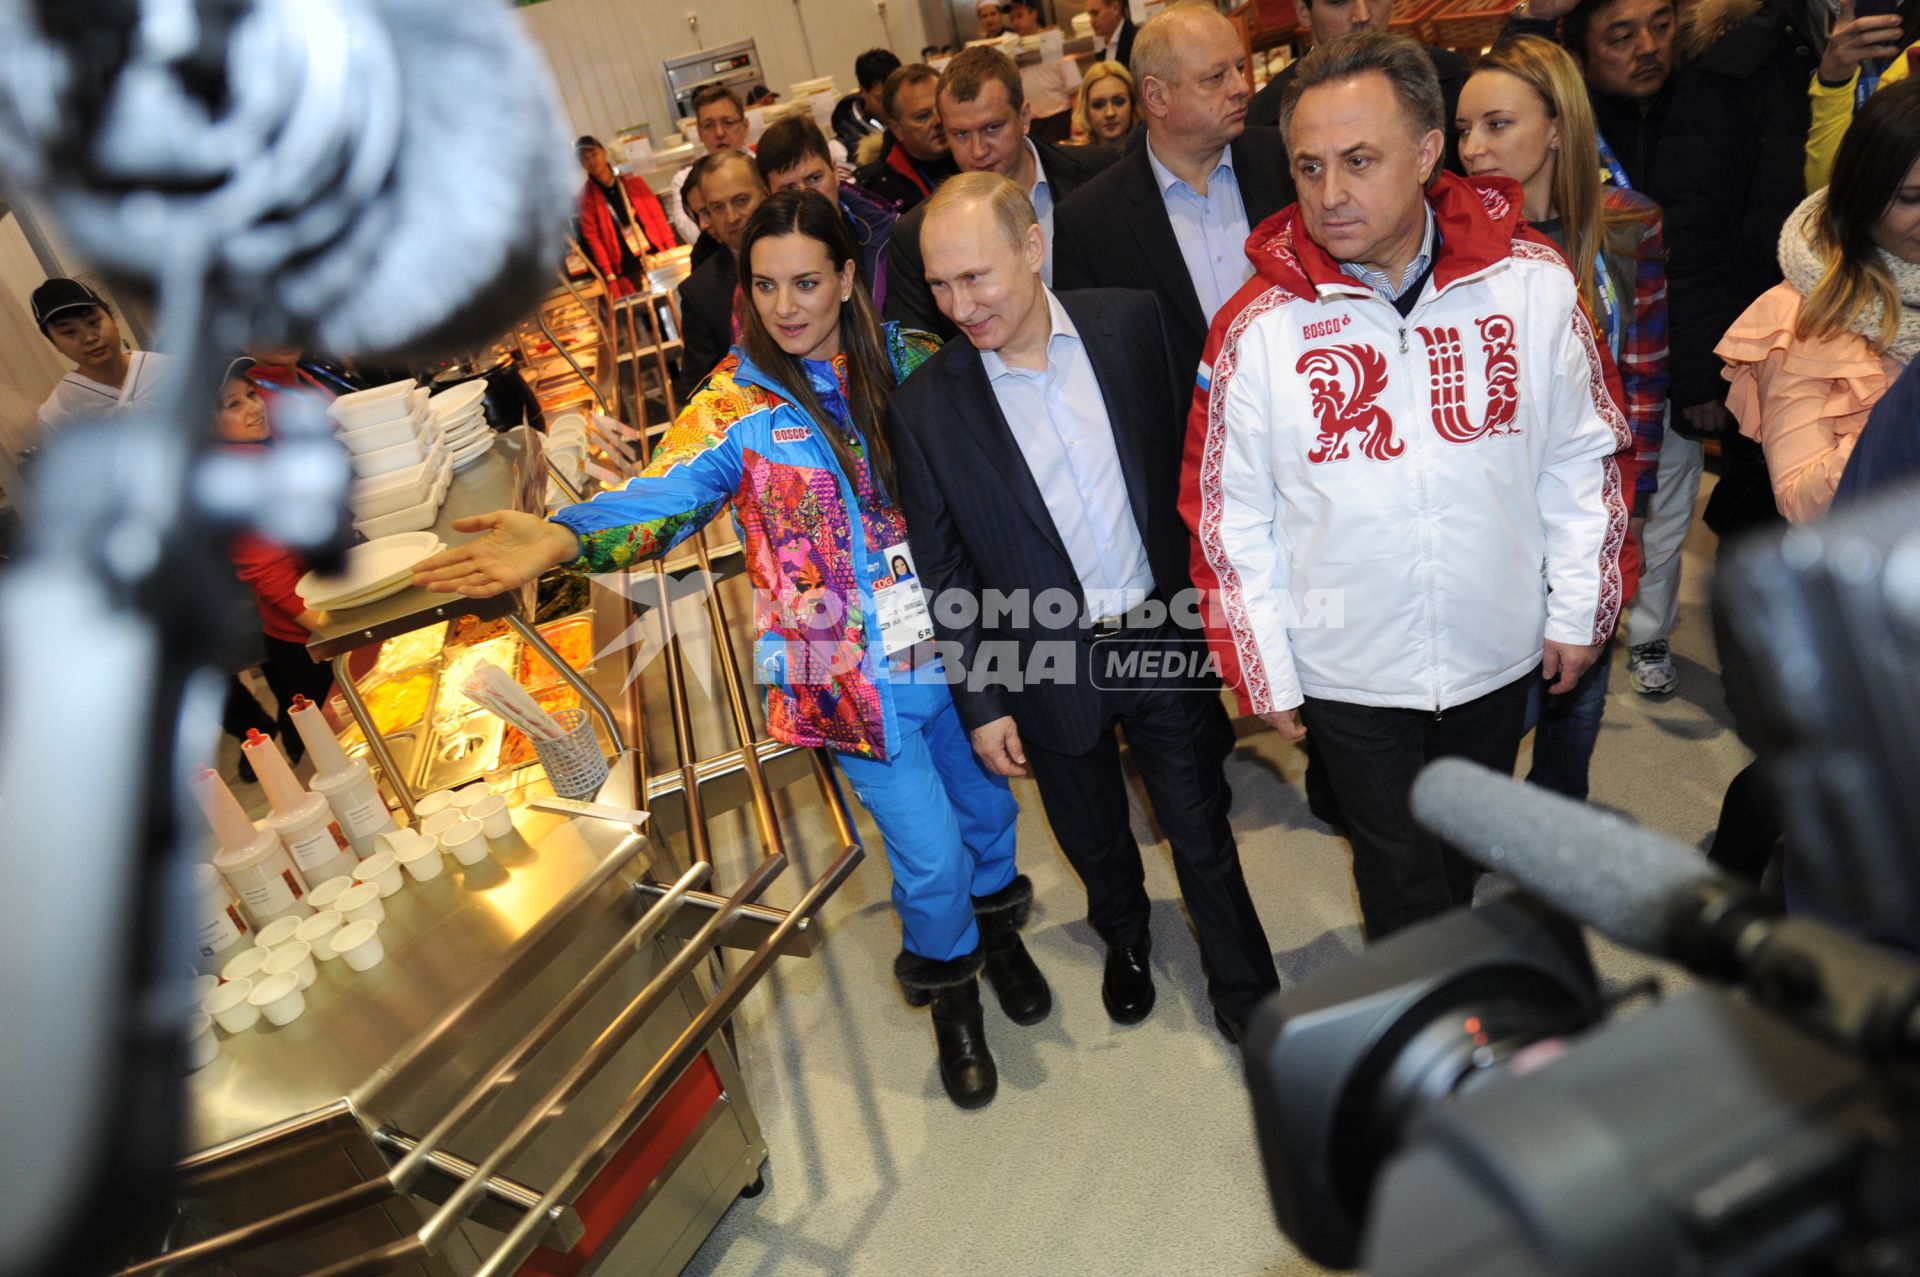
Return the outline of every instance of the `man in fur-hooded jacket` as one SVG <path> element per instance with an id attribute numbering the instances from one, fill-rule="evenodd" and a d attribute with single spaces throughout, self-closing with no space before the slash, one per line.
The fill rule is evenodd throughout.
<path id="1" fill-rule="evenodd" d="M 1205 592 L 1209 642 L 1243 706 L 1294 740 L 1312 732 L 1349 831 L 1364 922 L 1372 940 L 1470 901 L 1475 869 L 1414 823 L 1408 801 L 1414 775 L 1435 756 L 1463 756 L 1501 771 L 1513 769 L 1531 680 L 1569 690 L 1597 657 L 1634 582 L 1627 530 L 1631 441 L 1616 371 L 1580 305 L 1572 272 L 1548 240 L 1522 225 L 1517 185 L 1432 175 L 1444 152 L 1441 91 L 1426 56 L 1407 38 L 1366 31 L 1338 38 L 1303 59 L 1281 116 L 1300 201 L 1259 225 L 1247 242 L 1257 273 L 1214 318 L 1188 430 L 1182 508 L 1195 536 L 1194 580 Z"/>

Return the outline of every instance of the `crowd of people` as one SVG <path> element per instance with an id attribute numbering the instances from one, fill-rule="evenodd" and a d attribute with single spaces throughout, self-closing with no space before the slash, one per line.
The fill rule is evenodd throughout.
<path id="1" fill-rule="evenodd" d="M 692 243 L 695 268 L 679 289 L 684 407 L 642 475 L 548 519 L 501 510 L 457 525 L 480 536 L 421 565 L 417 584 L 474 595 L 497 594 L 559 566 L 610 572 L 659 555 L 729 510 L 745 534 L 769 731 L 782 742 L 830 750 L 883 837 L 903 939 L 894 974 L 910 1004 L 930 1007 L 946 1093 L 967 1108 L 991 1101 L 997 1079 L 982 1015 L 981 977 L 1017 1025 L 1046 1017 L 1053 991 L 1020 939 L 1033 891 L 1018 867 L 1012 777 L 1029 777 L 1106 948 L 1101 999 L 1116 1023 L 1136 1023 L 1154 1008 L 1143 869 L 1128 817 L 1122 735 L 1167 839 L 1221 1031 L 1234 1042 L 1278 974 L 1237 856 L 1224 763 L 1237 739 L 1219 691 L 1304 750 L 1308 806 L 1349 840 L 1364 931 L 1371 941 L 1470 902 L 1478 870 L 1413 821 L 1408 791 L 1426 762 L 1460 755 L 1509 772 L 1533 731 L 1532 782 L 1584 800 L 1617 646 L 1635 694 L 1672 696 L 1681 563 L 1709 452 L 1720 470 L 1704 519 L 1719 538 L 1825 511 L 1920 469 L 1912 357 L 1920 345 L 1920 85 L 1907 77 L 1908 20 L 1792 0 L 1525 0 L 1491 48 L 1471 57 L 1391 34 L 1392 0 L 1313 0 L 1310 51 L 1256 91 L 1240 32 L 1206 0 L 1182 0 L 1136 28 L 1121 0 L 1090 0 L 1096 47 L 1084 68 L 1035 75 L 993 44 L 970 47 L 936 67 L 870 49 L 825 133 L 807 115 L 781 119 L 750 147 L 742 101 L 713 88 L 693 102 L 704 153 L 659 196 L 582 137 L 581 240 L 612 287 L 636 288 L 651 254 Z M 80 367 L 55 400 L 121 393 L 140 378 L 76 293 L 56 294 L 37 320 Z M 1762 773 L 1751 767 L 1730 785 L 1711 854 L 1756 877 L 1782 842 Z M 982 27 L 1033 34 L 1038 7 L 981 0 Z"/>
<path id="2" fill-rule="evenodd" d="M 473 524 L 491 534 L 426 565 L 423 583 L 488 594 L 565 563 L 603 571 L 659 554 L 728 507 L 748 534 L 771 730 L 784 741 L 831 748 L 885 839 L 904 936 L 895 974 L 912 1004 L 931 1005 L 943 1081 L 956 1104 L 988 1103 L 995 1085 L 975 973 L 1020 1025 L 1045 1016 L 1052 992 L 1017 936 L 1032 893 L 1014 858 L 1008 777 L 1029 776 L 1107 949 L 1101 998 L 1120 1024 L 1151 1012 L 1146 896 L 1117 751 L 1123 734 L 1170 848 L 1221 1031 L 1235 1041 L 1277 974 L 1238 862 L 1223 764 L 1236 739 L 1214 682 L 1177 661 L 1119 669 L 1119 647 L 1203 645 L 1242 709 L 1303 746 L 1309 807 L 1349 839 L 1364 931 L 1373 940 L 1471 901 L 1477 870 L 1412 820 L 1408 791 L 1425 763 L 1452 754 L 1510 771 L 1532 731 L 1531 782 L 1584 800 L 1618 642 L 1635 693 L 1672 696 L 1680 567 L 1709 449 L 1722 469 L 1706 518 L 1715 534 L 1819 517 L 1846 487 L 1855 446 L 1873 439 L 1872 484 L 1910 472 L 1920 454 L 1905 371 L 1920 329 L 1920 91 L 1907 84 L 1903 19 L 1753 0 L 1527 0 L 1491 48 L 1472 58 L 1390 34 L 1391 1 L 1323 0 L 1304 6 L 1314 48 L 1255 91 L 1239 31 L 1205 0 L 1172 6 L 1136 30 L 1121 3 L 1093 0 L 1096 43 L 1061 131 L 1059 99 L 996 45 L 971 46 L 938 68 L 870 50 L 836 119 L 854 162 L 836 170 L 812 121 L 788 118 L 749 153 L 718 146 L 693 168 L 715 252 L 682 289 L 683 310 L 711 334 L 682 372 L 692 399 L 643 476 L 549 521 L 499 514 Z M 1731 784 L 1712 855 L 1756 877 L 1782 840 L 1760 771 Z M 982 2 L 982 25 L 1030 33 L 1035 9 Z"/>

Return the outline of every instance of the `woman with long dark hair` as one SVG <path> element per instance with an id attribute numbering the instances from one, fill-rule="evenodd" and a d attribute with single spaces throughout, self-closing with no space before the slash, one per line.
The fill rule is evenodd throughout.
<path id="1" fill-rule="evenodd" d="M 1457 108 L 1458 153 L 1469 175 L 1507 177 L 1521 187 L 1524 217 L 1566 252 L 1586 308 L 1605 337 L 1621 376 L 1627 416 L 1635 438 L 1634 533 L 1642 539 L 1656 491 L 1656 470 L 1663 447 L 1668 379 L 1664 255 L 1659 207 L 1635 191 L 1603 183 L 1594 116 L 1579 68 L 1561 47 L 1536 37 L 1522 37 L 1502 43 L 1481 58 L 1462 89 Z M 1530 781 L 1579 799 L 1587 798 L 1591 756 L 1600 730 L 1611 661 L 1605 652 L 1573 690 L 1554 697 L 1540 691 L 1528 717 L 1537 723 Z M 1629 671 L 1642 691 L 1671 691 L 1673 674 L 1665 643 L 1674 618 L 1668 613 L 1630 650 Z M 1662 528 L 1660 568 L 1677 573 L 1680 541 L 1692 516 L 1691 497 L 1684 498 L 1675 529 Z M 1665 681 L 1641 683 L 1643 673 L 1663 668 Z M 1643 570 L 1655 566 L 1643 540 Z M 1698 483 L 1697 448 L 1691 478 Z"/>
<path id="2" fill-rule="evenodd" d="M 1761 443 L 1779 510 L 1792 523 L 1823 515 L 1872 408 L 1920 349 L 1920 82 L 1906 80 L 1874 94 L 1856 116 L 1835 157 L 1831 184 L 1802 202 L 1781 233 L 1779 252 L 1784 281 L 1755 301 L 1715 348 L 1728 365 L 1728 405 L 1744 433 Z"/>
<path id="3" fill-rule="evenodd" d="M 895 974 L 913 1005 L 932 1005 L 943 1082 L 954 1103 L 973 1108 L 991 1101 L 998 1083 L 984 1034 L 976 974 L 983 965 L 1010 1019 L 1034 1024 L 1051 1009 L 1050 991 L 1016 933 L 1027 917 L 1032 889 L 1015 865 L 1014 805 L 1007 783 L 981 766 L 958 719 L 938 660 L 919 636 L 926 613 L 915 582 L 894 580 L 891 558 L 907 554 L 906 528 L 896 503 L 887 421 L 889 393 L 934 351 L 933 338 L 880 323 L 857 277 L 855 247 L 842 216 L 818 193 L 796 189 L 769 197 L 752 215 L 738 254 L 746 314 L 741 341 L 698 388 L 640 477 L 547 519 L 506 510 L 458 522 L 455 529 L 488 534 L 423 562 L 414 580 L 427 588 L 483 597 L 516 587 L 563 563 L 588 571 L 617 571 L 663 554 L 730 505 L 743 533 L 749 574 L 758 594 L 755 671 L 765 686 L 769 733 L 793 745 L 830 748 L 885 839 L 904 936 Z"/>

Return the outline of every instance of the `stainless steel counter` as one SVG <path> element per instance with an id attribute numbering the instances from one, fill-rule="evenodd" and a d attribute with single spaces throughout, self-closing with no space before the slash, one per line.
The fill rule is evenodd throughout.
<path id="1" fill-rule="evenodd" d="M 383 902 L 388 913 L 379 933 L 387 958 L 372 970 L 356 973 L 339 960 L 319 964 L 319 980 L 306 991 L 307 1013 L 285 1028 L 267 1025 L 222 1040 L 219 1059 L 190 1077 L 188 1146 L 197 1158 L 218 1157 L 222 1147 L 280 1122 L 314 1113 L 343 1098 L 374 1121 L 392 1101 L 395 1081 L 465 1018 L 486 1014 L 484 993 L 502 976 L 516 947 L 537 945 L 611 880 L 637 881 L 653 860 L 645 840 L 601 821 L 568 819 L 522 808 L 514 812 L 516 837 L 496 844 L 494 858 L 468 868 L 445 856 L 445 872 L 425 884 L 412 881 Z"/>
<path id="2" fill-rule="evenodd" d="M 124 1269 L 123 1277 L 214 1271 L 226 1274 L 313 1272 L 329 1277 L 396 1272 L 452 1277 L 594 1272 L 661 1277 L 677 1272 L 738 1193 L 751 1190 L 767 1152 L 722 1027 L 779 956 L 813 951 L 812 918 L 863 858 L 843 799 L 824 758 L 768 740 L 743 655 L 752 612 L 743 578 L 731 574 L 709 600 L 711 683 L 691 678 L 679 638 L 644 672 L 604 656 L 589 682 L 570 670 L 511 608 L 411 590 L 342 618 L 311 645 L 340 668 L 351 649 L 459 614 L 505 615 L 602 717 L 615 757 L 602 800 L 636 808 L 664 799 L 644 829 L 531 812 L 525 802 L 549 790 L 538 767 L 520 772 L 510 797 L 517 834 L 472 870 L 447 859 L 442 876 L 386 899 L 385 962 L 365 973 L 323 963 L 301 1020 L 222 1038 L 220 1057 L 190 1080 L 189 1156 L 180 1168 L 180 1214 L 163 1254 Z M 835 830 L 831 864 L 784 910 L 757 903 L 790 863 L 770 787 L 805 780 L 818 785 Z M 537 509 L 545 486 L 535 435 L 510 431 L 486 460 L 457 477 L 439 525 L 451 544 L 453 518 L 508 505 Z M 746 805 L 753 819 L 724 822 L 748 842 L 743 881 L 715 884 L 707 826 L 720 811 Z M 595 650 L 633 619 L 628 601 L 594 591 Z M 724 576 L 739 570 L 719 537 L 687 546 L 671 572 L 705 563 Z M 718 945 L 746 951 L 719 965 Z"/>

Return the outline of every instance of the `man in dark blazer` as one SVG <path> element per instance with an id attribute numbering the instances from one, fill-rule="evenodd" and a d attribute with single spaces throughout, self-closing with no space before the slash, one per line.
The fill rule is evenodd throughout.
<path id="1" fill-rule="evenodd" d="M 767 196 L 767 188 L 752 158 L 741 152 L 727 151 L 709 156 L 701 178 L 701 193 L 706 201 L 706 224 L 722 247 L 704 262 L 678 288 L 684 342 L 677 391 L 682 400 L 691 394 L 725 355 L 733 342 L 734 301 L 738 280 L 736 256 L 751 214 Z"/>
<path id="2" fill-rule="evenodd" d="M 1113 61 L 1129 67 L 1137 29 L 1128 10 L 1128 0 L 1088 0 L 1086 10 L 1097 42 L 1094 52 L 1096 61 Z"/>
<path id="3" fill-rule="evenodd" d="M 1189 383 L 1197 369 L 1211 316 L 1253 272 L 1243 247 L 1249 231 L 1294 200 L 1282 142 L 1276 129 L 1245 129 L 1245 56 L 1233 25 L 1203 6 L 1177 6 L 1143 25 L 1132 55 L 1137 98 L 1146 122 L 1146 139 L 1062 204 L 1055 215 L 1054 287 L 1062 291 L 1093 287 L 1139 288 L 1155 292 L 1162 302 L 1179 367 Z"/>
<path id="4" fill-rule="evenodd" d="M 1101 993 L 1111 1019 L 1127 1025 L 1145 1017 L 1156 999 L 1149 968 L 1149 906 L 1114 729 L 1121 726 L 1167 840 L 1202 954 L 1218 1025 L 1236 1043 L 1259 998 L 1279 985 L 1270 950 L 1247 889 L 1228 819 L 1230 797 L 1218 744 L 1224 716 L 1217 685 L 1196 665 L 1188 535 L 1177 508 L 1178 472 L 1192 377 L 1176 366 L 1158 304 L 1151 294 L 1108 289 L 1056 296 L 1040 280 L 1045 240 L 1026 194 L 999 174 L 953 177 L 930 202 L 923 229 L 926 268 L 936 297 L 968 339 L 950 343 L 895 392 L 891 417 L 899 499 L 958 712 L 983 762 L 1000 775 L 1033 775 L 1052 829 L 1087 889 L 1089 921 L 1108 946 Z M 951 606 L 971 596 L 978 610 Z"/>
<path id="5" fill-rule="evenodd" d="M 1058 204 L 1119 158 L 1115 152 L 1098 146 L 1064 148 L 1029 136 L 1031 120 L 1017 65 L 998 49 L 982 46 L 965 50 L 950 62 L 938 83 L 935 101 L 952 156 L 961 172 L 996 171 L 1027 193 L 1039 213 L 1042 227 L 1051 243 L 1053 213 Z M 958 332 L 936 305 L 925 281 L 919 239 L 924 206 L 917 206 L 900 217 L 890 242 L 884 317 L 952 340 Z M 1043 265 L 1043 278 L 1051 283 L 1051 261 Z"/>
<path id="6" fill-rule="evenodd" d="M 1317 47 L 1353 30 L 1389 31 L 1394 0 L 1303 0 L 1313 44 Z M 1444 99 L 1445 121 L 1455 120 L 1459 95 L 1470 69 L 1470 60 L 1457 52 L 1432 46 L 1422 46 L 1437 75 Z M 1249 101 L 1246 119 L 1248 126 L 1275 127 L 1279 122 L 1282 99 L 1299 63 L 1291 63 L 1275 76 Z M 1458 156 L 1458 136 L 1450 124 L 1446 132 L 1445 168 L 1464 175 Z"/>

